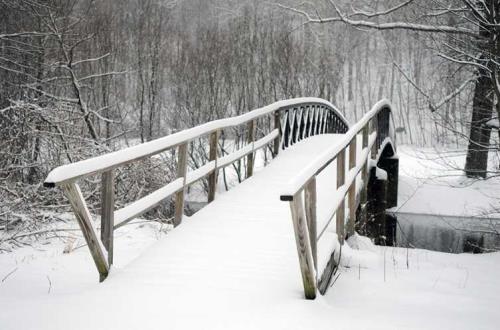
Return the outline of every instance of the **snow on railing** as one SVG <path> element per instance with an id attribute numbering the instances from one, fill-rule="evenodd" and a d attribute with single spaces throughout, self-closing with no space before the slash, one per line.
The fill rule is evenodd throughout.
<path id="1" fill-rule="evenodd" d="M 126 223 L 157 206 L 164 200 L 175 194 L 175 204 L 174 225 L 180 224 L 183 216 L 185 192 L 188 186 L 204 178 L 208 179 L 208 202 L 214 201 L 216 191 L 218 171 L 223 168 L 247 156 L 246 168 L 247 178 L 253 174 L 255 152 L 273 143 L 273 156 L 277 155 L 280 149 L 284 149 L 293 144 L 312 135 L 327 133 L 345 133 L 348 129 L 348 124 L 344 117 L 330 102 L 317 98 L 297 98 L 277 102 L 235 117 L 216 120 L 145 143 L 85 160 L 61 166 L 51 171 L 44 182 L 46 187 L 62 187 L 71 205 L 87 243 L 102 280 L 106 277 L 113 262 L 113 231 Z M 119 210 L 115 210 L 114 195 L 114 173 L 116 168 L 156 155 L 176 147 L 177 161 L 177 178 L 163 187 L 127 205 Z M 100 241 L 92 225 L 91 216 L 78 184 L 77 180 L 98 174 L 102 174 L 101 229 Z M 220 158 L 219 153 L 220 147 L 218 143 L 220 133 L 223 129 L 247 125 L 247 145 Z M 209 136 L 209 158 L 207 164 L 189 171 L 187 161 L 189 142 L 205 136 Z M 259 119 L 267 116 L 272 116 L 274 127 L 271 132 L 257 140 L 255 132 Z"/>
<path id="2" fill-rule="evenodd" d="M 312 160 L 308 166 L 294 176 L 283 189 L 280 196 L 281 201 L 289 201 L 291 211 L 305 295 L 309 299 L 315 299 L 317 289 L 323 294 L 326 290 L 334 268 L 333 251 L 328 251 L 328 256 L 332 256 L 324 269 L 318 269 L 318 259 L 317 244 L 335 216 L 336 219 L 336 230 L 338 241 L 342 246 L 345 236 L 345 199 L 347 195 L 349 214 L 347 227 L 347 236 L 354 234 L 355 216 L 358 203 L 362 205 L 366 203 L 366 195 L 368 172 L 368 160 L 377 157 L 380 148 L 385 148 L 388 143 L 395 150 L 391 116 L 391 103 L 386 100 L 381 100 L 342 136 L 341 140 Z M 322 228 L 317 228 L 316 203 L 316 177 L 329 165 L 337 161 L 337 190 L 331 205 L 328 219 Z M 357 135 L 362 133 L 362 147 L 360 155 L 357 155 Z M 356 181 L 359 177 L 363 183 L 358 195 L 356 188 Z M 348 153 L 348 168 L 346 168 L 346 153 Z"/>

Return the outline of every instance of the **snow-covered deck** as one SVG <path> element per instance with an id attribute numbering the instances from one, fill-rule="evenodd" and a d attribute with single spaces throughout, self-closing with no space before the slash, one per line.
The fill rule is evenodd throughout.
<path id="1" fill-rule="evenodd" d="M 343 256 L 345 268 L 326 296 L 310 302 L 304 299 L 296 248 L 288 203 L 278 200 L 282 187 L 319 152 L 335 143 L 337 135 L 323 135 L 309 138 L 289 148 L 262 170 L 229 192 L 217 196 L 214 202 L 192 216 L 126 266 L 113 270 L 105 282 L 88 286 L 81 290 L 62 289 L 52 293 L 33 295 L 4 295 L 0 283 L 0 329 L 9 329 L 196 329 L 365 329 L 388 328 L 485 329 L 500 322 L 496 309 L 499 290 L 500 255 L 449 255 L 419 250 L 376 248 L 356 237 L 345 245 Z M 335 191 L 335 170 L 327 168 L 318 179 L 318 214 L 320 221 Z M 329 230 L 330 235 L 324 235 L 326 240 L 335 236 Z M 349 245 L 358 245 L 359 250 L 350 249 Z"/>

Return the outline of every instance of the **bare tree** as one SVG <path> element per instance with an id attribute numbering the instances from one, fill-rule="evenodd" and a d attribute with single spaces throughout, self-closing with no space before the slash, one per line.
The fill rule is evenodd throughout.
<path id="1" fill-rule="evenodd" d="M 359 28 L 387 31 L 402 30 L 423 33 L 429 36 L 440 34 L 448 36 L 448 42 L 438 39 L 444 43 L 443 51 L 438 54 L 446 60 L 470 71 L 475 77 L 475 90 L 473 100 L 467 156 L 465 171 L 466 175 L 472 177 L 487 177 L 488 153 L 490 146 L 490 128 L 486 123 L 492 116 L 494 105 L 498 116 L 499 108 L 500 83 L 497 77 L 499 69 L 498 65 L 499 37 L 497 28 L 500 11 L 498 1 L 490 0 L 473 2 L 468 0 L 458 0 L 450 2 L 448 6 L 443 7 L 441 2 L 430 0 L 426 1 L 408 0 L 380 10 L 372 7 L 368 4 L 364 4 L 364 9 L 357 9 L 352 6 L 345 10 L 346 6 L 337 1 L 330 0 L 330 12 L 323 16 L 319 11 L 281 5 L 279 6 L 302 16 L 308 24 L 340 23 Z M 444 102 L 437 102 L 439 106 L 446 104 L 459 93 L 452 91 L 451 96 L 446 98 Z M 429 105 L 430 111 L 435 111 L 439 108 L 431 101 Z"/>

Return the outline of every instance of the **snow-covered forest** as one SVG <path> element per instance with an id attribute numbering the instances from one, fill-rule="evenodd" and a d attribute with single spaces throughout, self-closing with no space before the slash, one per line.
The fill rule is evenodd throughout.
<path id="1" fill-rule="evenodd" d="M 454 33 L 461 30 L 474 31 L 482 21 L 461 1 L 451 2 L 447 11 L 437 1 L 412 1 L 398 10 L 376 16 L 388 21 L 408 22 L 408 28 L 382 31 L 352 24 L 308 24 L 300 12 L 308 13 L 309 18 L 336 16 L 328 0 L 295 7 L 293 2 L 281 4 L 295 11 L 262 1 L 78 1 L 6 1 L 1 2 L 1 83 L 0 104 L 2 145 L 0 163 L 2 182 L 2 226 L 22 220 L 22 213 L 59 202 L 39 186 L 50 169 L 67 162 L 72 162 L 128 145 L 146 141 L 212 120 L 243 113 L 278 100 L 303 96 L 314 96 L 327 99 L 339 107 L 350 121 L 355 121 L 380 98 L 387 97 L 395 106 L 395 118 L 399 143 L 438 148 L 445 146 L 465 153 L 468 147 L 476 78 L 481 68 L 496 66 L 493 54 L 481 55 L 482 42 L 467 33 Z M 157 183 L 148 179 L 143 168 L 123 177 L 123 184 L 131 201 L 140 189 L 153 190 Z M 398 6 L 399 2 L 360 3 L 342 9 L 346 14 L 352 11 L 354 20 Z M 451 33 L 421 32 L 411 29 L 411 23 L 450 27 Z M 488 149 L 496 150 L 498 137 L 494 132 Z M 496 153 L 489 153 L 492 164 L 498 163 Z M 488 170 L 494 175 L 497 171 L 493 164 Z M 490 112 L 489 118 L 480 123 L 498 117 Z M 170 173 L 161 173 L 168 180 Z M 190 161 L 197 162 L 195 154 Z"/>
<path id="2" fill-rule="evenodd" d="M 413 299 L 403 283 L 385 285 L 390 276 L 403 278 L 437 299 L 436 309 L 446 308 L 442 317 L 453 317 L 460 312 L 449 308 L 455 294 L 479 307 L 463 317 L 461 325 L 429 321 L 433 328 L 496 328 L 500 319 L 486 321 L 495 315 L 487 306 L 493 294 L 500 294 L 498 278 L 500 242 L 500 77 L 500 2 L 493 0 L 393 0 L 379 1 L 313 0 L 305 2 L 292 0 L 0 0 L 0 306 L 9 306 L 10 312 L 0 317 L 0 329 L 15 329 L 18 316 L 13 308 L 36 296 L 29 306 L 35 309 L 44 301 L 39 292 L 82 297 L 78 304 L 91 302 L 95 271 L 69 201 L 60 189 L 43 186 L 47 176 L 54 168 L 138 145 L 219 119 L 239 116 L 282 100 L 311 97 L 331 102 L 351 125 L 357 123 L 382 98 L 392 103 L 392 122 L 399 163 L 398 205 L 387 210 L 388 217 L 396 217 L 397 248 L 375 246 L 362 236 L 352 236 L 342 255 L 332 254 L 338 260 L 331 287 L 341 298 L 328 297 L 306 313 L 318 328 L 326 328 L 329 310 L 323 303 L 338 310 L 340 298 L 347 301 L 345 308 L 355 308 L 355 299 L 364 297 L 359 292 L 350 297 L 345 286 L 370 277 L 366 285 L 381 291 L 379 299 L 387 299 L 390 290 L 398 290 L 394 303 L 395 313 L 404 313 L 395 300 L 418 309 L 422 300 Z M 158 246 L 172 248 L 169 238 L 181 245 L 199 210 L 205 206 L 213 224 L 218 214 L 205 204 L 216 196 L 208 177 L 186 188 L 184 217 L 193 220 L 175 239 L 176 198 L 170 198 L 141 214 L 140 218 L 116 231 L 116 283 L 126 283 L 126 266 L 140 267 L 141 254 L 161 255 Z M 215 160 L 252 144 L 252 157 L 242 157 L 213 175 L 218 196 L 240 186 L 255 171 L 265 178 L 264 166 L 291 158 L 289 150 L 278 156 L 270 143 L 253 154 L 254 141 L 265 137 L 278 127 L 274 121 L 260 118 L 247 127 L 230 127 L 215 134 L 190 139 L 186 148 L 186 169 L 195 171 L 213 162 L 212 139 L 215 135 Z M 179 178 L 180 151 L 174 148 L 117 168 L 112 177 L 114 209 L 119 210 Z M 78 185 L 98 228 L 105 193 L 98 176 L 81 177 Z M 390 328 L 429 328 L 411 311 L 409 321 L 389 318 Z M 367 301 L 359 307 L 374 319 L 376 302 Z M 150 319 L 145 328 L 155 328 L 156 309 L 143 308 Z M 371 328 L 370 322 L 353 325 L 343 318 L 339 324 L 346 328 Z M 241 317 L 242 305 L 225 306 Z M 306 306 L 293 301 L 290 315 Z M 435 291 L 443 276 L 449 288 Z M 292 318 L 293 329 L 308 327 Z M 113 323 L 108 320 L 96 328 L 107 329 Z M 231 328 L 231 321 L 218 324 L 217 328 Z M 413 272 L 422 263 L 423 278 Z M 383 284 L 372 280 L 383 271 Z M 46 315 L 41 328 L 51 328 Z M 275 319 L 269 328 L 283 328 Z M 482 253 L 475 259 L 464 252 Z M 288 315 L 279 306 L 276 315 Z M 184 265 L 172 256 L 177 267 Z M 37 328 L 35 321 L 26 328 Z"/>

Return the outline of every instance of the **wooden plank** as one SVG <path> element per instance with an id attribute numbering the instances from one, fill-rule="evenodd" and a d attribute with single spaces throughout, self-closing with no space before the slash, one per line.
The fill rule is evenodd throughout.
<path id="1" fill-rule="evenodd" d="M 209 139 L 209 161 L 214 161 L 216 162 L 214 171 L 208 176 L 208 203 L 212 202 L 215 198 L 217 184 L 218 168 L 217 170 L 218 147 L 219 132 L 218 130 L 211 133 Z"/>
<path id="2" fill-rule="evenodd" d="M 113 259 L 114 217 L 114 200 L 115 196 L 114 189 L 114 172 L 115 171 L 111 170 L 102 174 L 101 183 L 101 240 L 108 253 L 108 263 L 110 267 L 113 263 Z"/>
<path id="3" fill-rule="evenodd" d="M 102 245 L 98 242 L 98 237 L 91 223 L 91 216 L 79 187 L 76 183 L 70 183 L 62 186 L 65 194 L 69 201 L 90 251 L 95 264 L 100 276 L 101 283 L 107 276 L 109 271 L 109 266 Z"/>
<path id="4" fill-rule="evenodd" d="M 339 241 L 341 245 L 344 243 L 344 232 L 345 210 L 345 203 L 344 205 L 345 196 L 336 211 L 336 229 Z M 345 148 L 337 155 L 337 189 L 344 185 L 345 181 Z"/>
<path id="5" fill-rule="evenodd" d="M 175 193 L 181 191 L 184 187 L 184 178 L 179 178 L 147 195 L 114 212 L 114 221 L 115 223 L 114 228 L 115 230 L 129 222 L 135 218 L 155 207 Z"/>
<path id="6" fill-rule="evenodd" d="M 184 202 L 186 186 L 185 184 L 186 180 L 187 170 L 187 153 L 188 143 L 184 143 L 179 146 L 178 149 L 177 175 L 177 178 L 183 178 L 183 189 L 179 190 L 176 194 L 175 203 L 174 226 L 178 226 L 182 222 L 182 218 L 184 213 Z"/>
<path id="7" fill-rule="evenodd" d="M 316 280 L 316 274 L 314 268 L 314 264 L 307 225 L 307 221 L 305 217 L 302 197 L 302 193 L 298 192 L 290 202 L 290 206 L 296 242 L 296 244 L 301 272 L 303 282 L 304 292 L 306 299 L 315 299 L 317 287 Z"/>
<path id="8" fill-rule="evenodd" d="M 307 184 L 305 188 L 305 209 L 310 241 L 311 247 L 311 251 L 313 258 L 315 270 L 318 271 L 317 266 L 317 216 L 316 212 L 317 204 L 316 179 L 314 176 Z"/>
<path id="9" fill-rule="evenodd" d="M 247 127 L 248 130 L 247 135 L 247 144 L 253 144 L 255 139 L 255 122 L 256 121 L 252 120 L 248 122 Z M 254 152 L 252 152 L 247 155 L 247 159 L 246 178 L 250 178 L 253 174 L 254 162 Z"/>
<path id="10" fill-rule="evenodd" d="M 281 126 L 280 116 L 280 112 L 275 110 L 274 115 L 274 129 L 276 129 L 279 131 L 279 135 L 275 138 L 273 148 L 273 157 L 275 157 L 278 155 L 280 147 L 280 143 L 282 139 L 283 134 Z"/>
<path id="11" fill-rule="evenodd" d="M 349 187 L 348 195 L 348 199 L 349 215 L 347 227 L 347 236 L 353 235 L 355 231 L 356 207 L 356 178 Z M 349 171 L 356 166 L 357 146 L 357 136 L 354 136 L 349 146 Z"/>

